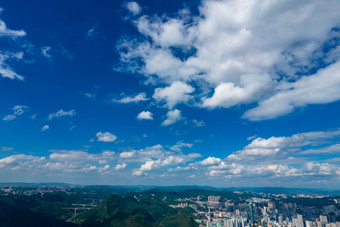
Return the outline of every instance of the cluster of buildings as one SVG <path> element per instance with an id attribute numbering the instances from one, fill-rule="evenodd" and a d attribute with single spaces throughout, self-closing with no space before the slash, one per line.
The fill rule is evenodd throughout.
<path id="1" fill-rule="evenodd" d="M 340 227 L 340 200 L 334 199 L 334 205 L 320 206 L 304 206 L 303 204 L 291 203 L 278 199 L 277 195 L 268 196 L 264 198 L 259 198 L 255 197 L 247 200 L 222 200 L 221 196 L 209 196 L 203 201 L 201 196 L 194 198 L 181 199 L 179 205 L 172 205 L 172 207 L 178 208 L 191 207 L 195 212 L 196 220 L 200 225 L 202 227 L 256 227 Z M 313 199 L 321 198 L 308 195 L 304 198 Z M 287 195 L 280 195 L 279 198 L 287 198 Z M 302 198 L 303 194 L 298 196 L 294 196 L 294 198 Z"/>
<path id="2" fill-rule="evenodd" d="M 16 195 L 25 195 L 29 196 L 42 193 L 54 192 L 58 192 L 63 191 L 61 192 L 66 192 L 70 190 L 70 187 L 66 186 L 52 186 L 46 187 L 48 186 L 31 187 L 27 186 L 28 187 L 18 186 L 19 187 L 13 186 L 1 186 L 0 189 L 0 194 L 3 195 L 11 195 L 9 194 Z"/>

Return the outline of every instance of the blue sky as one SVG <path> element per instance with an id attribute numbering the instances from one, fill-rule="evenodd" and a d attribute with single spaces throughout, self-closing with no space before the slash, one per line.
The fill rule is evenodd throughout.
<path id="1" fill-rule="evenodd" d="M 154 1 L 148 0 L 135 2 L 121 1 L 29 1 L 1 2 L 0 31 L 0 182 L 61 182 L 83 184 L 209 185 L 224 187 L 247 186 L 326 187 L 335 188 L 340 186 L 340 116 L 340 3 L 336 1 L 298 1 L 273 1 L 269 2 L 253 1 Z"/>

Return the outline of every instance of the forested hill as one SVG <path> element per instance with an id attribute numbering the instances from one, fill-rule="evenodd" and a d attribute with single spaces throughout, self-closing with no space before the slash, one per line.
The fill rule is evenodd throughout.
<path id="1" fill-rule="evenodd" d="M 123 197 L 116 195 L 111 195 L 108 199 L 103 202 L 103 204 L 89 211 L 79 214 L 72 218 L 73 222 L 80 224 L 85 227 L 94 226 L 101 226 L 105 227 L 118 226 L 128 226 L 153 227 L 164 226 L 193 227 L 198 226 L 189 213 L 171 208 L 163 202 L 156 199 L 143 199 L 138 201 L 134 198 L 129 196 Z"/>

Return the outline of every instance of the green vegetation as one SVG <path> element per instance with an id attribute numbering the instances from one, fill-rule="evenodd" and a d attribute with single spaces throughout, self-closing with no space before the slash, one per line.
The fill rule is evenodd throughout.
<path id="1" fill-rule="evenodd" d="M 185 227 L 197 226 L 196 223 L 188 212 L 182 212 L 170 207 L 163 202 L 153 198 L 145 196 L 138 201 L 134 198 L 129 196 L 123 197 L 116 195 L 111 195 L 103 204 L 87 212 L 76 215 L 71 220 L 76 223 L 82 224 L 82 226 L 102 226 L 106 227 L 117 226 L 170 226 L 176 227 L 187 226 Z"/>

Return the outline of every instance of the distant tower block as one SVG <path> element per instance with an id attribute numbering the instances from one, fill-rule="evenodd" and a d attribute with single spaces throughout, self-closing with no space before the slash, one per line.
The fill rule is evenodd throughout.
<path id="1" fill-rule="evenodd" d="M 217 201 L 217 203 L 221 200 L 221 196 L 208 196 L 208 202 L 212 202 L 216 203 Z"/>
<path id="2" fill-rule="evenodd" d="M 253 225 L 254 225 L 254 216 L 253 207 L 253 203 L 249 203 L 249 216 L 250 224 Z"/>

